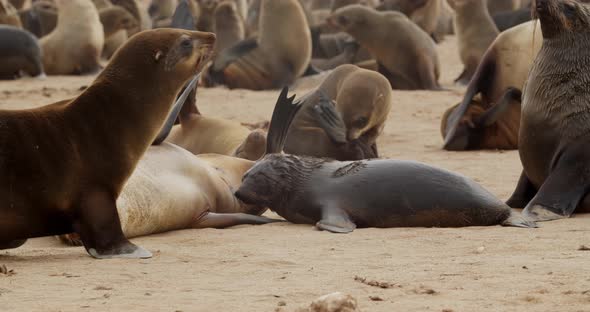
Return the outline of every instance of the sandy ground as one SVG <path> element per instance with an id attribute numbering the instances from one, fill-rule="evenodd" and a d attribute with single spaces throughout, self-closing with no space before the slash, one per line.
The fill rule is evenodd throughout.
<path id="1" fill-rule="evenodd" d="M 582 245 L 590 246 L 590 217 L 577 217 L 572 219 L 545 223 L 538 229 L 503 228 L 499 226 L 456 229 L 359 229 L 346 236 L 317 231 L 311 226 L 299 226 L 286 223 L 261 226 L 241 226 L 228 229 L 184 230 L 132 240 L 155 253 L 150 260 L 93 260 L 80 248 L 63 247 L 50 238 L 34 239 L 19 249 L 0 252 L 0 268 L 3 264 L 12 273 L 0 275 L 0 311 L 291 311 L 306 306 L 318 296 L 338 291 L 357 297 L 361 311 L 590 311 L 590 252 L 579 250 Z M 393 109 L 385 130 L 379 141 L 381 153 L 386 157 L 418 160 L 459 172 L 474 178 L 502 199 L 510 195 L 521 171 L 518 153 L 494 151 L 452 153 L 442 151 L 439 123 L 443 111 L 460 99 L 462 90 L 451 87 L 452 80 L 461 70 L 454 39 L 450 38 L 439 47 L 443 72 L 442 82 L 451 91 L 435 92 L 395 92 Z M 202 113 L 247 122 L 268 120 L 278 92 L 228 91 L 222 88 L 201 90 L 198 96 Z M 0 108 L 31 107 L 78 95 L 80 87 L 90 83 L 94 77 L 52 77 L 44 81 L 26 80 L 0 83 Z M 371 281 L 380 282 L 383 288 L 369 285 Z"/>

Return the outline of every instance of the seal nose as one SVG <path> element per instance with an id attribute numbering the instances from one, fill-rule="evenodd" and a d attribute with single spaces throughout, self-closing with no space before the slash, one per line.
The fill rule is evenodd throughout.
<path id="1" fill-rule="evenodd" d="M 201 43 L 206 44 L 214 44 L 216 41 L 216 35 L 213 33 L 208 32 L 204 32 L 194 31 L 193 33 L 193 37 L 194 39 L 198 39 Z"/>

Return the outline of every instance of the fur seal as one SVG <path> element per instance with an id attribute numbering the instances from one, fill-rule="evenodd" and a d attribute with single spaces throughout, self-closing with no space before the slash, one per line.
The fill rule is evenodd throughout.
<path id="1" fill-rule="evenodd" d="M 590 96 L 588 92 L 588 73 L 590 69 L 590 59 L 587 55 L 590 44 L 590 7 L 573 0 L 536 0 L 534 6 L 535 13 L 540 20 L 543 39 L 542 46 L 533 64 L 523 94 L 522 116 L 519 137 L 519 154 L 524 169 L 514 193 L 507 203 L 514 207 L 525 207 L 523 213 L 534 220 L 542 221 L 570 217 L 575 210 L 589 211 L 590 201 L 587 195 L 590 188 L 590 151 L 588 147 L 590 126 L 587 121 L 590 116 Z"/>
<path id="2" fill-rule="evenodd" d="M 379 72 L 389 79 L 393 89 L 415 90 L 420 89 L 439 90 L 440 86 L 438 82 L 439 74 L 439 61 L 434 41 L 420 28 L 403 14 L 399 12 L 379 12 L 366 6 L 352 5 L 336 10 L 329 18 L 329 22 L 352 36 L 374 56 L 379 64 Z M 393 33 L 391 29 L 397 29 Z"/>
<path id="3" fill-rule="evenodd" d="M 103 27 L 104 34 L 105 40 L 107 40 L 118 32 L 122 30 L 131 30 L 139 26 L 139 22 L 133 15 L 123 8 L 118 6 L 112 6 L 107 8 L 99 10 L 99 17 Z"/>
<path id="4" fill-rule="evenodd" d="M 258 33 L 256 37 L 247 39 L 220 53 L 209 70 L 207 79 L 214 83 L 223 84 L 232 89 L 239 88 L 255 90 L 274 89 L 289 85 L 304 74 L 310 63 L 312 49 L 310 32 L 304 12 L 298 0 L 261 0 Z"/>
<path id="5" fill-rule="evenodd" d="M 154 27 L 166 27 L 168 26 L 178 4 L 178 0 L 153 0 L 150 4 L 148 11 L 149 14 L 152 19 Z"/>
<path id="6" fill-rule="evenodd" d="M 500 34 L 492 44 L 484 56 L 467 88 L 465 95 L 461 103 L 448 109 L 443 116 L 441 124 L 441 132 L 445 140 L 444 149 L 449 150 L 492 149 L 518 149 L 518 134 L 520 126 L 520 98 L 519 94 L 524 85 L 533 61 L 541 47 L 542 37 L 538 22 L 531 21 L 508 30 Z M 474 98 L 479 93 L 480 99 Z"/>
<path id="7" fill-rule="evenodd" d="M 200 14 L 196 24 L 197 30 L 204 31 L 214 31 L 214 18 L 215 20 L 214 13 L 216 8 L 220 0 L 196 0 L 200 8 Z"/>
<path id="8" fill-rule="evenodd" d="M 0 0 L 0 24 L 15 26 L 15 27 L 22 28 L 22 24 L 17 10 L 8 0 Z"/>
<path id="9" fill-rule="evenodd" d="M 460 56 L 465 68 L 455 82 L 466 85 L 470 81 L 486 51 L 497 36 L 499 32 L 485 7 L 485 0 L 446 0 L 455 11 L 454 22 L 454 27 L 458 40 Z"/>
<path id="10" fill-rule="evenodd" d="M 57 8 L 53 2 L 47 1 L 35 1 L 29 9 L 19 11 L 19 15 L 24 28 L 32 33 L 39 38 L 42 38 L 54 30 L 57 24 Z"/>
<path id="11" fill-rule="evenodd" d="M 434 37 L 434 35 L 437 29 L 439 16 L 443 7 L 442 2 L 443 0 L 385 0 L 376 8 L 382 11 L 391 10 L 403 12 L 408 17 L 428 34 Z"/>
<path id="12" fill-rule="evenodd" d="M 20 76 L 22 71 L 32 77 L 44 76 L 41 50 L 37 39 L 31 33 L 12 26 L 4 25 L 0 25 L 0 79 L 13 79 Z"/>
<path id="13" fill-rule="evenodd" d="M 245 26 L 243 20 L 234 1 L 223 1 L 216 7 L 214 14 L 214 32 L 217 36 L 216 50 L 216 54 L 224 50 L 233 46 L 245 38 Z"/>
<path id="14" fill-rule="evenodd" d="M 413 161 L 389 160 L 365 160 L 349 162 L 341 162 L 309 157 L 280 154 L 285 138 L 274 138 L 268 141 L 267 154 L 245 173 L 242 184 L 235 194 L 242 202 L 268 207 L 290 222 L 304 224 L 315 224 L 318 229 L 339 233 L 348 233 L 359 227 L 448 227 L 479 226 L 500 224 L 509 226 L 534 227 L 534 222 L 529 222 L 471 179 L 455 173 Z M 278 102 L 273 115 L 295 115 L 302 103 L 293 104 L 291 98 Z M 271 122 L 270 129 L 278 126 Z"/>
<path id="15" fill-rule="evenodd" d="M 100 69 L 100 58 L 104 43 L 104 38 L 103 27 L 100 21 L 98 13 L 93 3 L 89 0 L 57 0 L 58 9 L 58 23 L 55 29 L 48 35 L 42 38 L 40 42 L 43 52 L 43 62 L 45 70 L 48 75 L 61 75 L 84 74 L 96 72 Z"/>
<path id="16" fill-rule="evenodd" d="M 376 141 L 383 129 L 392 105 L 392 93 L 388 80 L 382 75 L 376 72 L 360 68 L 354 65 L 341 65 L 331 72 L 320 86 L 302 100 L 302 109 L 295 118 L 287 136 L 284 151 L 290 154 L 330 158 L 338 160 L 355 160 L 378 157 Z"/>
<path id="17" fill-rule="evenodd" d="M 0 171 L 5 178 L 0 180 L 0 196 L 5 199 L 0 207 L 0 235 L 1 247 L 14 246 L 14 242 L 29 238 L 75 232 L 79 233 L 89 254 L 97 258 L 120 257 L 151 257 L 149 252 L 130 243 L 122 233 L 116 207 L 116 201 L 126 181 L 158 132 L 167 116 L 175 97 L 188 80 L 201 70 L 211 53 L 215 39 L 215 34 L 169 29 L 160 29 L 136 34 L 118 52 L 89 88 L 72 101 L 63 101 L 40 108 L 27 110 L 0 111 L 0 142 L 1 146 Z"/>
<path id="18" fill-rule="evenodd" d="M 531 12 L 530 8 L 524 8 L 513 11 L 507 11 L 498 13 L 492 16 L 494 23 L 500 32 L 524 23 L 532 19 Z"/>
<path id="19" fill-rule="evenodd" d="M 152 22 L 149 16 L 148 9 L 141 4 L 138 0 L 111 0 L 112 5 L 120 6 L 124 8 L 130 12 L 139 22 L 139 27 L 131 31 L 127 31 L 130 36 L 140 31 L 147 30 L 152 28 Z"/>

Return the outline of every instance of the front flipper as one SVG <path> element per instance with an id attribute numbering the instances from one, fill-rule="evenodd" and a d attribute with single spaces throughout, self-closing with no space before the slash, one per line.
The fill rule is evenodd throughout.
<path id="1" fill-rule="evenodd" d="M 337 203 L 329 203 L 323 206 L 322 213 L 322 219 L 315 224 L 318 229 L 328 231 L 334 233 L 350 233 L 356 229 L 356 224 L 353 223 L 348 215 L 345 211 L 338 207 L 333 205 Z"/>
<path id="2" fill-rule="evenodd" d="M 554 164 L 549 175 L 541 186 L 535 197 L 530 201 L 522 213 L 528 218 L 537 221 L 546 221 L 570 217 L 590 188 L 590 165 L 587 160 L 590 158 L 590 153 L 587 142 L 579 142 L 574 144 L 570 143 L 561 155 L 555 158 Z"/>
<path id="3" fill-rule="evenodd" d="M 336 144 L 347 144 L 346 130 L 346 126 L 340 115 L 336 110 L 330 99 L 324 94 L 320 93 L 319 103 L 314 106 L 315 115 L 314 115 L 318 123 L 332 141 Z"/>
<path id="4" fill-rule="evenodd" d="M 507 200 L 506 204 L 512 208 L 522 208 L 526 207 L 533 197 L 536 195 L 537 191 L 526 175 L 527 174 L 523 171 L 520 177 L 516 187 L 511 197 Z"/>
<path id="5" fill-rule="evenodd" d="M 258 225 L 279 222 L 286 222 L 283 220 L 273 219 L 261 216 L 252 215 L 243 213 L 218 213 L 206 212 L 200 216 L 192 226 L 194 228 L 224 228 L 239 225 L 243 225 L 247 224 L 254 225 Z"/>

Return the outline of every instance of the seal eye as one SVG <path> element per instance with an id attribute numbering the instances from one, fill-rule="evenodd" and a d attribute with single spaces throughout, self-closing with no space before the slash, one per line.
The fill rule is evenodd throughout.
<path id="1" fill-rule="evenodd" d="M 185 49 L 191 49 L 193 47 L 193 43 L 191 39 L 184 39 L 181 43 L 181 47 Z"/>
<path id="2" fill-rule="evenodd" d="M 368 119 L 365 117 L 359 117 L 361 118 L 357 118 L 354 122 L 355 127 L 360 128 L 364 128 L 368 122 Z"/>

